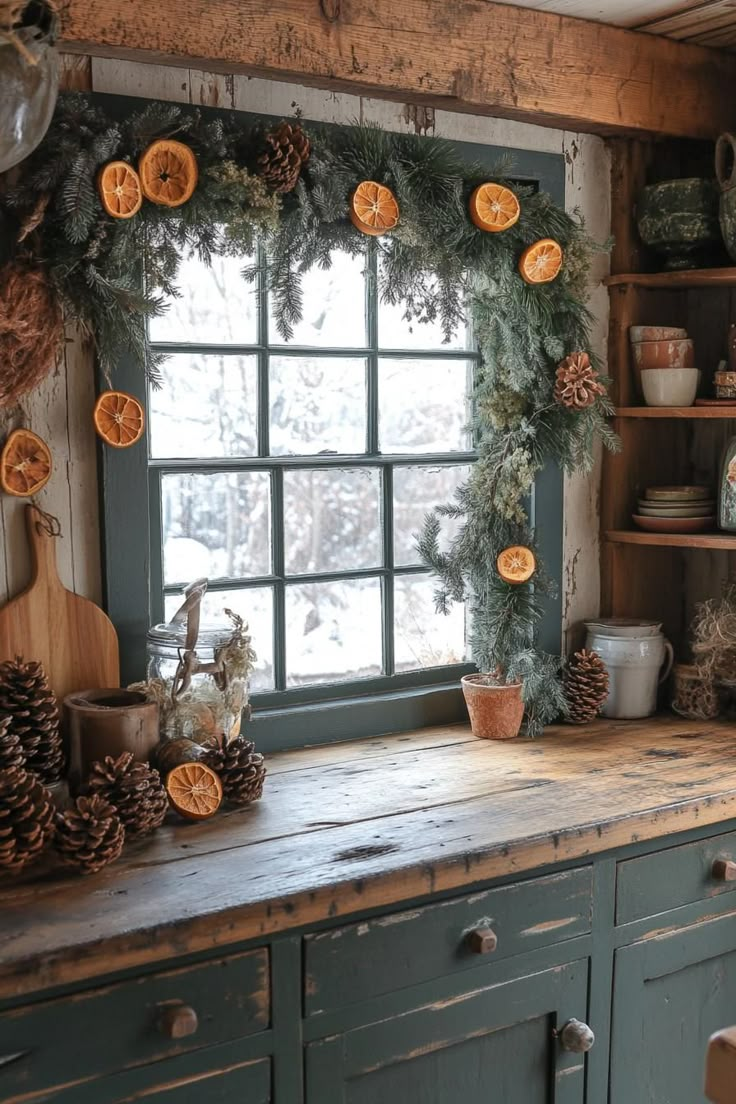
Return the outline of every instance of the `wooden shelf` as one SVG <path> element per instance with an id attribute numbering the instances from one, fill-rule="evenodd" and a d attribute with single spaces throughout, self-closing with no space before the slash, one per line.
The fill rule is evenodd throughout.
<path id="1" fill-rule="evenodd" d="M 610 530 L 605 533 L 605 539 L 611 543 L 640 545 L 647 546 L 710 549 L 730 551 L 736 551 L 736 534 L 724 533 L 677 534 L 657 533 L 651 533 L 640 530 Z"/>
<path id="2" fill-rule="evenodd" d="M 615 416 L 620 418 L 655 419 L 736 419 L 736 402 L 732 405 L 715 406 L 669 407 L 652 407 L 642 406 L 616 408 Z"/>
<path id="3" fill-rule="evenodd" d="M 736 267 L 683 270 L 668 272 L 615 274 L 605 278 L 604 284 L 609 287 L 630 285 L 644 288 L 681 290 L 691 288 L 736 287 Z"/>

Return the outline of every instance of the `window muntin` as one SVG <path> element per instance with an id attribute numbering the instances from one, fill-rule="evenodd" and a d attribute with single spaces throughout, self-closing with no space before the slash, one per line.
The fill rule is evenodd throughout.
<path id="1" fill-rule="evenodd" d="M 377 249 L 366 258 L 336 254 L 332 269 L 309 272 L 304 280 L 304 318 L 287 341 L 277 331 L 269 297 L 262 287 L 254 294 L 228 259 L 217 261 L 213 272 L 189 258 L 181 268 L 181 295 L 149 329 L 150 345 L 174 354 L 163 366 L 163 390 L 151 392 L 149 425 L 152 510 L 153 612 L 171 613 L 179 600 L 178 585 L 202 573 L 211 578 L 203 616 L 218 616 L 227 604 L 249 619 L 259 660 L 252 687 L 286 703 L 310 697 L 398 686 L 424 669 L 430 682 L 466 660 L 464 607 L 445 618 L 434 614 L 432 580 L 418 560 L 413 539 L 429 509 L 444 501 L 466 476 L 473 456 L 467 431 L 469 394 L 476 356 L 465 331 L 443 345 L 438 326 L 405 322 L 399 309 L 379 303 L 376 291 Z"/>

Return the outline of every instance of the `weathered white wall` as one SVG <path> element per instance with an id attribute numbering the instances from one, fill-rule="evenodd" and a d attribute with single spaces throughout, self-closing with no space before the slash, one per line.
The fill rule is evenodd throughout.
<path id="1" fill-rule="evenodd" d="M 564 154 L 566 166 L 566 205 L 581 208 L 591 233 L 600 241 L 607 239 L 610 225 L 609 157 L 604 142 L 598 138 L 513 122 L 415 107 L 240 76 L 230 76 L 104 59 L 68 58 L 66 85 L 102 92 L 154 98 L 288 116 L 300 109 L 308 119 L 340 123 L 369 120 L 396 132 L 417 131 L 459 140 Z M 78 339 L 69 341 L 54 374 L 23 405 L 23 412 L 0 427 L 3 432 L 24 423 L 45 438 L 53 450 L 56 471 L 46 489 L 37 497 L 41 507 L 59 517 L 64 538 L 59 544 L 60 575 L 66 586 L 99 601 L 101 588 L 96 447 L 91 421 L 94 387 L 91 353 Z M 566 479 L 565 496 L 563 607 L 565 629 L 597 611 L 599 596 L 598 477 Z M 2 496 L 0 500 L 0 602 L 17 593 L 29 579 L 21 502 Z M 592 308 L 598 319 L 594 341 L 598 351 L 604 351 L 609 299 L 600 281 L 607 271 L 607 258 L 601 257 L 596 263 L 591 286 Z"/>

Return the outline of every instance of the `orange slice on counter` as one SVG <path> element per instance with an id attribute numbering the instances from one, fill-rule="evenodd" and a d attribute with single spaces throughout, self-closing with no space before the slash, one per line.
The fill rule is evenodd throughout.
<path id="1" fill-rule="evenodd" d="M 395 228 L 399 220 L 399 206 L 394 193 L 388 188 L 374 181 L 362 181 L 352 194 L 350 202 L 350 217 L 357 229 L 370 236 L 379 236 Z"/>
<path id="2" fill-rule="evenodd" d="M 540 284 L 550 282 L 556 278 L 562 268 L 563 254 L 561 246 L 554 240 L 550 238 L 545 238 L 534 243 L 524 250 L 519 263 L 519 271 L 523 279 L 530 284 Z"/>
<path id="3" fill-rule="evenodd" d="M 28 497 L 40 491 L 47 483 L 52 473 L 53 465 L 50 449 L 42 439 L 29 430 L 20 428 L 10 434 L 0 455 L 0 485 L 5 493 L 18 497 Z"/>
<path id="4" fill-rule="evenodd" d="M 103 207 L 107 214 L 115 218 L 129 219 L 139 212 L 143 202 L 143 195 L 140 178 L 134 168 L 123 161 L 112 161 L 102 167 L 98 174 L 97 185 Z"/>
<path id="5" fill-rule="evenodd" d="M 501 578 L 507 583 L 516 585 L 529 581 L 536 570 L 536 561 L 533 552 L 525 546 L 511 546 L 500 553 L 497 559 L 497 569 Z"/>
<path id="6" fill-rule="evenodd" d="M 105 391 L 98 397 L 93 414 L 93 418 L 96 431 L 105 443 L 115 448 L 127 448 L 138 442 L 143 434 L 145 421 L 142 404 L 133 396 L 123 391 Z"/>
<path id="7" fill-rule="evenodd" d="M 166 788 L 171 805 L 184 818 L 194 820 L 207 819 L 216 813 L 222 804 L 223 792 L 219 777 L 214 770 L 201 762 L 188 762 L 175 767 L 168 774 L 166 780 Z"/>
<path id="8" fill-rule="evenodd" d="M 198 180 L 198 165 L 193 151 L 184 143 L 168 139 L 163 139 L 152 142 L 140 157 L 138 168 L 143 194 L 150 202 L 169 207 L 177 207 L 187 202 L 193 194 Z"/>
<path id="9" fill-rule="evenodd" d="M 472 222 L 480 229 L 489 232 L 502 232 L 510 228 L 518 222 L 521 210 L 518 198 L 509 188 L 489 181 L 478 186 L 471 195 L 469 202 L 469 211 Z"/>

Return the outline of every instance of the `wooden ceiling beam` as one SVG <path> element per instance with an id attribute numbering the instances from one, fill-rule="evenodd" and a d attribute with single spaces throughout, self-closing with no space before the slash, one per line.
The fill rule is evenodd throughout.
<path id="1" fill-rule="evenodd" d="M 711 139 L 724 130 L 736 128 L 736 58 L 725 53 L 593 22 L 481 0 L 257 0 L 126 0 L 69 0 L 64 10 L 63 48 L 68 51 L 226 72 L 238 72 L 439 107 L 600 133 L 652 134 Z"/>

